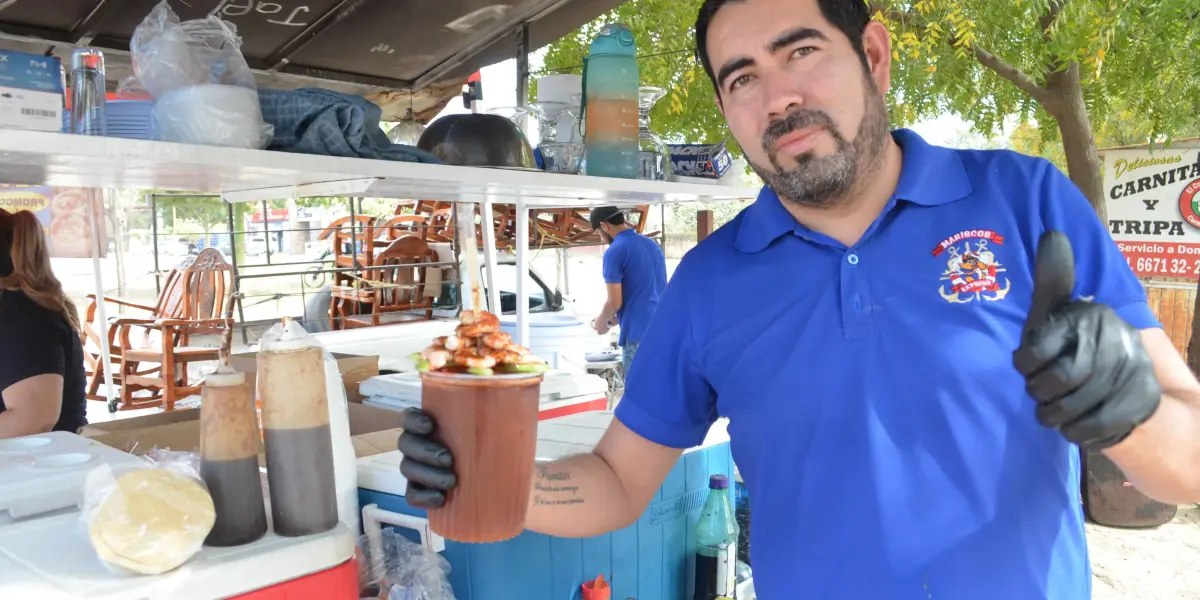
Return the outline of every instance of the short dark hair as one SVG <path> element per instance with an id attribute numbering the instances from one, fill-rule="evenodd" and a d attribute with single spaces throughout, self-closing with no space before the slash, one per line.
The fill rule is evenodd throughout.
<path id="1" fill-rule="evenodd" d="M 592 229 L 598 229 L 601 223 L 606 223 L 617 226 L 624 225 L 626 220 L 623 211 L 614 206 L 597 207 L 592 210 L 589 216 L 589 221 Z"/>
<path id="2" fill-rule="evenodd" d="M 867 59 L 861 43 L 865 29 L 871 18 L 870 8 L 865 0 L 816 0 L 824 17 L 846 36 L 863 63 L 867 65 Z M 699 10 L 695 25 L 695 34 L 696 54 L 716 90 L 720 92 L 711 63 L 707 54 L 707 32 L 712 20 L 720 9 L 727 4 L 745 0 L 705 0 Z"/>

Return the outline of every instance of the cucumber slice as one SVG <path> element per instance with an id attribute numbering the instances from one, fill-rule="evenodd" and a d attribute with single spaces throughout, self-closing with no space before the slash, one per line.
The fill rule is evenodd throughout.
<path id="1" fill-rule="evenodd" d="M 419 372 L 427 372 L 431 370 L 431 366 L 429 362 L 423 359 L 416 359 L 416 367 Z"/>
<path id="2" fill-rule="evenodd" d="M 468 373 L 473 375 L 484 376 L 490 376 L 494 374 L 493 369 L 489 368 L 477 368 L 473 367 L 468 369 Z"/>
<path id="3" fill-rule="evenodd" d="M 506 369 L 513 372 L 522 373 L 535 373 L 546 372 L 550 370 L 549 365 L 544 363 L 522 363 L 524 364 L 506 365 Z"/>
<path id="4" fill-rule="evenodd" d="M 408 355 L 408 359 L 415 361 L 419 361 L 418 362 L 423 360 L 422 353 L 420 352 L 415 352 Z"/>

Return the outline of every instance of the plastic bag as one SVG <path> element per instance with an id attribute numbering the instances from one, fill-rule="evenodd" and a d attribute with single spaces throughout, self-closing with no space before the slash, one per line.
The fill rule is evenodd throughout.
<path id="1" fill-rule="evenodd" d="M 261 337 L 259 353 L 268 352 L 286 352 L 320 348 L 323 356 L 324 380 L 329 417 L 335 485 L 339 520 L 354 530 L 358 529 L 360 518 L 358 496 L 357 463 L 350 432 L 347 395 L 336 359 L 324 349 L 320 342 L 299 324 L 289 318 L 275 324 Z M 263 395 L 260 388 L 257 395 L 261 399 Z M 263 379 L 258 378 L 257 383 L 261 386 Z"/>
<path id="2" fill-rule="evenodd" d="M 378 540 L 366 535 L 359 538 L 361 597 L 382 600 L 456 600 L 447 576 L 451 567 L 444 557 L 408 540 L 390 528 L 381 532 Z"/>
<path id="3" fill-rule="evenodd" d="M 186 143 L 263 149 L 270 143 L 272 128 L 263 121 L 254 76 L 240 50 L 241 40 L 234 25 L 215 16 L 181 22 L 167 2 L 163 0 L 145 18 L 131 36 L 130 47 L 135 80 L 122 81 L 123 89 L 142 89 L 155 99 L 154 118 L 157 137 L 162 140 Z"/>
<path id="4" fill-rule="evenodd" d="M 102 561 L 117 570 L 140 575 L 156 575 L 176 569 L 198 553 L 215 522 L 215 507 L 207 489 L 199 475 L 199 456 L 193 453 L 152 450 L 144 466 L 115 469 L 106 464 L 90 470 L 85 481 L 81 518 L 93 547 Z"/>

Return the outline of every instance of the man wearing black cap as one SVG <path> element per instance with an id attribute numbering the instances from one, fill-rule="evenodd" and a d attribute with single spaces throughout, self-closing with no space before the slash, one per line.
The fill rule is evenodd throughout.
<path id="1" fill-rule="evenodd" d="M 621 347 L 624 372 L 628 373 L 641 338 L 658 304 L 666 284 L 665 256 L 658 244 L 633 230 L 626 222 L 623 213 L 614 206 L 598 207 L 590 212 L 590 224 L 610 246 L 603 255 L 603 275 L 607 288 L 607 301 L 595 321 L 596 334 L 607 334 L 615 318 L 621 326 L 619 341 Z"/>

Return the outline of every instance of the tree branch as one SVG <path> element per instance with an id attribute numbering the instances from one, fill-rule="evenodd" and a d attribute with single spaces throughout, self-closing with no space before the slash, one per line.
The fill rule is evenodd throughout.
<path id="1" fill-rule="evenodd" d="M 1044 106 L 1053 101 L 1053 95 L 1048 88 L 1040 84 L 1029 75 L 984 49 L 976 43 L 972 43 L 970 49 L 979 63 L 1012 83 Z M 887 20 L 914 27 L 919 18 L 911 12 L 891 9 L 878 2 L 873 2 L 870 6 L 871 13 L 880 12 Z M 1044 37 L 1048 36 L 1049 29 L 1057 19 L 1062 10 L 1062 0 L 1054 0 L 1051 4 L 1048 13 L 1041 18 L 1039 23 L 1042 27 Z M 947 41 L 953 44 L 958 40 L 953 36 L 947 36 Z"/>
<path id="2" fill-rule="evenodd" d="M 1027 93 L 1044 106 L 1052 97 L 1050 91 L 1031 77 L 1015 67 L 1010 65 L 999 57 L 983 49 L 977 44 L 972 44 L 971 48 L 974 55 L 981 64 L 1015 85 L 1020 89 Z"/>

